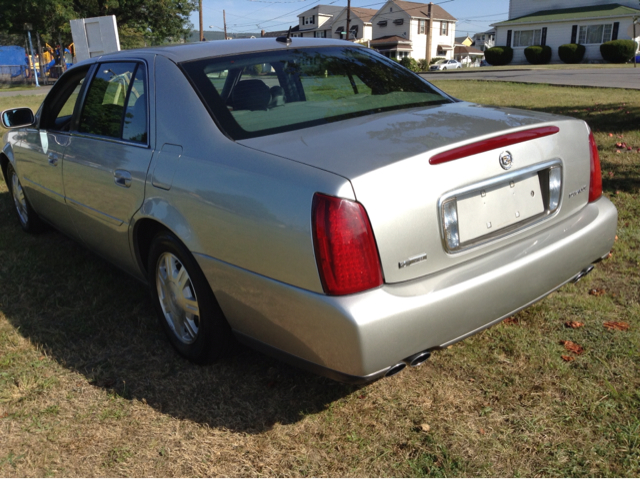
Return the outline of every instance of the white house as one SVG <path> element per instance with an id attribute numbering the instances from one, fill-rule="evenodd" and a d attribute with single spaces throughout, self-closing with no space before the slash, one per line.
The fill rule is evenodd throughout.
<path id="1" fill-rule="evenodd" d="M 474 34 L 473 38 L 473 42 L 472 46 L 473 46 L 479 50 L 484 51 L 489 48 L 495 46 L 495 30 L 490 30 L 488 31 Z"/>
<path id="2" fill-rule="evenodd" d="M 374 9 L 352 7 L 350 10 L 350 32 L 349 39 L 363 41 L 367 41 L 372 39 L 372 26 L 371 19 L 378 11 Z M 332 32 L 332 37 L 338 39 L 346 39 L 347 8 L 345 8 L 333 19 Z"/>
<path id="3" fill-rule="evenodd" d="M 436 57 L 453 58 L 456 19 L 438 5 L 395 0 L 390 0 L 372 17 L 373 39 L 370 46 L 376 49 L 386 56 L 396 58 L 410 57 L 417 60 Z M 430 22 L 430 55 L 427 54 L 427 33 L 429 29 Z"/>
<path id="4" fill-rule="evenodd" d="M 331 28 L 335 17 L 345 8 L 343 7 L 328 5 L 318 5 L 298 15 L 299 23 L 297 32 L 291 36 L 302 37 L 332 38 Z"/>
<path id="5" fill-rule="evenodd" d="M 549 45 L 552 49 L 552 62 L 560 63 L 557 51 L 560 45 L 570 43 L 579 43 L 586 47 L 584 62 L 602 61 L 600 45 L 605 42 L 618 39 L 631 39 L 640 40 L 640 25 L 636 26 L 636 33 L 633 32 L 634 19 L 640 18 L 639 0 L 618 0 L 614 2 L 603 0 L 590 0 L 578 2 L 574 0 L 510 0 L 509 20 L 492 25 L 496 31 L 496 46 L 511 46 L 514 50 L 513 63 L 527 63 L 523 50 L 530 45 Z M 577 8 L 576 3 L 581 3 Z"/>

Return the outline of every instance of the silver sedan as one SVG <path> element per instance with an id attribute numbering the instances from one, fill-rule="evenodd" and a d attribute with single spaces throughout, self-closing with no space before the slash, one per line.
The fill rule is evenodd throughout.
<path id="1" fill-rule="evenodd" d="M 193 361 L 206 363 L 228 354 L 235 340 L 340 381 L 367 382 L 422 363 L 430 354 L 497 323 L 590 271 L 610 251 L 616 232 L 617 210 L 602 194 L 598 151 L 588 125 L 582 121 L 540 113 L 482 106 L 456 100 L 394 62 L 366 48 L 342 41 L 282 38 L 239 40 L 120 52 L 76 65 L 57 82 L 36 114 L 23 107 L 2 112 L 2 123 L 11 130 L 4 137 L 0 163 L 22 228 L 30 233 L 51 225 L 149 285 L 160 323 L 178 352 Z"/>

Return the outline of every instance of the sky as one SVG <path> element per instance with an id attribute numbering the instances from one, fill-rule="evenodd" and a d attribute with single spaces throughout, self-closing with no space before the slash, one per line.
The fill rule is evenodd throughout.
<path id="1" fill-rule="evenodd" d="M 319 4 L 341 6 L 347 7 L 347 0 L 203 0 L 203 30 L 223 31 L 223 10 L 226 11 L 227 33 L 237 33 L 285 30 L 298 24 L 297 15 Z M 457 19 L 456 36 L 472 35 L 477 32 L 488 31 L 491 23 L 508 19 L 509 0 L 435 0 L 434 4 L 438 4 Z M 381 8 L 385 1 L 375 0 L 351 0 L 351 7 Z M 191 20 L 195 29 L 199 29 L 198 12 L 192 13 Z M 428 4 L 428 0 L 422 1 Z"/>

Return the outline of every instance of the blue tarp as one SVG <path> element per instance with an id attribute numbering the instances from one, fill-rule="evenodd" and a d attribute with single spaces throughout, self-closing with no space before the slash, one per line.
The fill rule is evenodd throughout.
<path id="1" fill-rule="evenodd" d="M 0 46 L 0 65 L 26 65 L 25 56 L 26 55 L 24 47 L 14 46 Z"/>

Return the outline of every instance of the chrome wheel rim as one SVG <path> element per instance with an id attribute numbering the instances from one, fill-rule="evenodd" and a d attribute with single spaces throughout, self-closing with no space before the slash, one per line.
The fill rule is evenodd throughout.
<path id="1" fill-rule="evenodd" d="M 28 221 L 27 203 L 25 195 L 16 173 L 13 170 L 11 179 L 12 187 L 12 192 L 15 206 L 20 220 L 23 225 L 26 225 Z"/>
<path id="2" fill-rule="evenodd" d="M 156 268 L 156 280 L 158 295 L 165 320 L 178 339 L 185 344 L 191 344 L 196 341 L 200 325 L 199 307 L 193 284 L 186 269 L 179 259 L 171 253 L 165 252 L 159 257 Z"/>

